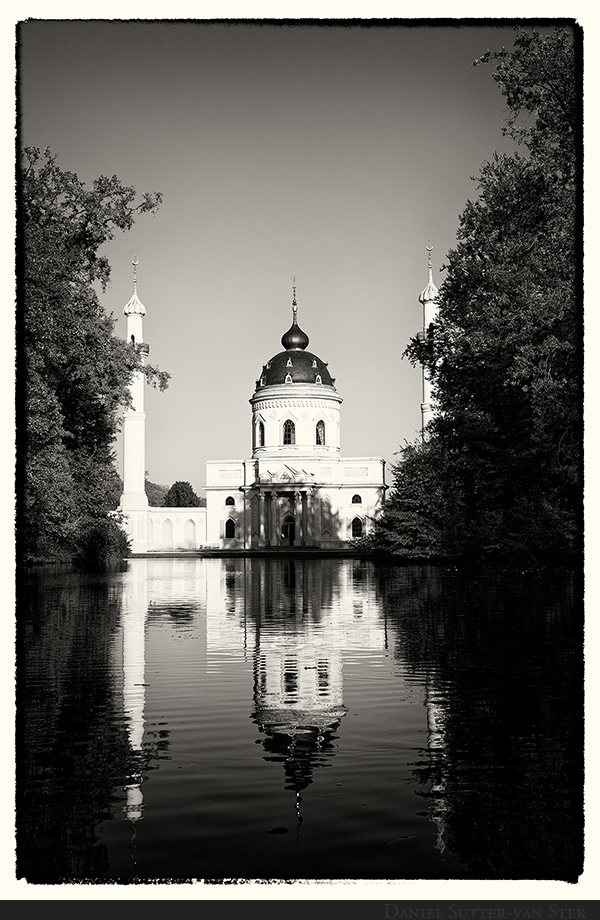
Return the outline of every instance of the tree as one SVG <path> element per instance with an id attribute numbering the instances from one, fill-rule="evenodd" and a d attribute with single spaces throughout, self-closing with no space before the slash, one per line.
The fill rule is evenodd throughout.
<path id="1" fill-rule="evenodd" d="M 202 503 L 200 499 L 194 491 L 190 483 L 186 481 L 177 481 L 171 486 L 164 499 L 164 507 L 200 507 Z"/>
<path id="2" fill-rule="evenodd" d="M 160 194 L 144 194 L 140 203 L 135 204 L 135 189 L 124 186 L 117 178 L 99 177 L 88 190 L 75 174 L 62 170 L 51 151 L 26 146 L 22 153 L 19 192 L 19 237 L 22 245 L 18 295 L 18 392 L 23 393 L 23 425 L 20 429 L 19 450 L 23 473 L 19 495 L 19 556 L 26 561 L 67 560 L 89 556 L 91 544 L 99 545 L 95 534 L 119 527 L 114 515 L 109 514 L 118 482 L 114 452 L 114 441 L 122 408 L 128 404 L 131 376 L 143 367 L 137 349 L 114 335 L 115 319 L 104 312 L 94 285 L 105 290 L 111 268 L 99 248 L 119 231 L 129 230 L 138 214 L 155 212 L 161 200 Z M 169 375 L 152 366 L 143 369 L 148 381 L 164 390 Z M 122 539 L 115 533 L 115 546 Z"/>
<path id="3" fill-rule="evenodd" d="M 434 544 L 449 555 L 498 552 L 538 556 L 575 552 L 581 523 L 581 329 L 577 219 L 581 209 L 577 180 L 578 150 L 581 128 L 573 36 L 563 29 L 544 36 L 534 29 L 517 29 L 513 51 L 488 52 L 474 64 L 497 63 L 493 76 L 507 101 L 510 112 L 504 132 L 526 147 L 525 154 L 497 155 L 483 165 L 478 180 L 479 198 L 468 202 L 460 220 L 457 247 L 449 253 L 433 335 L 425 342 L 413 339 L 406 352 L 412 363 L 426 366 L 433 381 L 437 412 L 424 443 L 407 448 L 395 470 L 395 489 L 378 533 L 389 551 L 406 555 L 406 547 L 398 535 L 410 526 L 436 530 Z M 408 514 L 407 489 L 411 487 L 414 497 L 428 495 L 421 507 Z"/>
<path id="4" fill-rule="evenodd" d="M 170 487 L 155 483 L 149 480 L 146 472 L 145 486 L 145 490 L 148 500 L 149 505 L 153 507 L 163 507 L 165 499 Z"/>

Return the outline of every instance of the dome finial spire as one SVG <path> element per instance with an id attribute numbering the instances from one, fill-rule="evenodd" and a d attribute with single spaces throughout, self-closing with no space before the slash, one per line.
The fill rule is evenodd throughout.
<path id="1" fill-rule="evenodd" d="M 292 281 L 293 299 L 292 303 L 293 323 L 297 325 L 297 312 L 296 289 L 296 277 L 295 273 L 292 277 Z"/>
<path id="2" fill-rule="evenodd" d="M 296 278 L 295 273 L 292 277 L 292 289 L 293 293 L 292 308 L 292 325 L 288 331 L 284 334 L 281 340 L 283 347 L 287 350 L 293 349 L 296 350 L 302 350 L 306 349 L 309 343 L 309 338 L 299 327 L 297 321 Z"/>

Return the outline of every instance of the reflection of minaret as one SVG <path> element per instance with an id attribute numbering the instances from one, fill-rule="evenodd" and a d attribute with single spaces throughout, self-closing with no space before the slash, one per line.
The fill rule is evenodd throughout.
<path id="1" fill-rule="evenodd" d="M 147 588 L 147 562 L 140 560 L 135 567 L 135 580 L 130 576 L 123 597 L 123 704 L 130 749 L 134 760 L 140 760 L 143 749 L 145 690 L 145 626 L 148 607 Z M 143 804 L 141 764 L 139 764 L 125 787 L 126 795 L 126 803 L 123 809 L 124 817 L 134 823 L 143 817 Z"/>
<path id="2" fill-rule="evenodd" d="M 431 818 L 437 829 L 436 846 L 442 854 L 446 848 L 444 837 L 446 829 L 446 816 L 449 811 L 446 796 L 446 763 L 448 755 L 447 750 L 446 727 L 446 713 L 443 703 L 443 699 L 439 691 L 435 689 L 431 676 L 426 675 L 426 693 L 425 704 L 427 715 L 428 741 L 428 748 L 433 767 L 432 774 L 433 778 L 429 793 L 433 799 L 431 810 Z"/>
<path id="3" fill-rule="evenodd" d="M 424 342 L 433 334 L 433 323 L 437 307 L 438 290 L 433 281 L 431 253 L 432 247 L 428 245 L 428 283 L 418 298 L 423 307 L 423 331 L 419 332 L 417 337 L 419 341 Z M 422 402 L 421 406 L 422 418 L 422 437 L 425 438 L 425 430 L 433 415 L 432 398 L 432 387 L 429 372 L 423 366 L 422 375 Z"/>

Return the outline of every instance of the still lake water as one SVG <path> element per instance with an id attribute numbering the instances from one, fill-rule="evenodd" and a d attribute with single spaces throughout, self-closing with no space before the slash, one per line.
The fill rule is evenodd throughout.
<path id="1" fill-rule="evenodd" d="M 85 880 L 93 882 L 206 879 L 576 879 L 582 870 L 583 694 L 581 588 L 571 572 L 536 578 L 516 572 L 483 574 L 429 566 L 386 566 L 350 559 L 156 559 L 129 560 L 125 571 L 93 575 L 66 568 L 32 570 L 22 579 L 18 615 L 17 766 L 17 875 L 33 884 Z"/>

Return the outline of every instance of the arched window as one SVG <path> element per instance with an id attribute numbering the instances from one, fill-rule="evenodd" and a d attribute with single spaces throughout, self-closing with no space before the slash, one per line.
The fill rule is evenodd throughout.
<path id="1" fill-rule="evenodd" d="M 228 519 L 225 524 L 225 538 L 232 539 L 230 538 L 235 538 L 235 523 L 232 519 Z"/>
<path id="2" fill-rule="evenodd" d="M 172 523 L 170 519 L 166 519 L 163 523 L 162 530 L 162 540 L 164 548 L 172 548 L 173 540 L 173 528 Z"/>
<path id="3" fill-rule="evenodd" d="M 186 547 L 190 549 L 194 548 L 196 540 L 196 524 L 192 519 L 188 519 L 185 524 L 184 529 L 184 540 Z"/>
<path id="4" fill-rule="evenodd" d="M 360 495 L 356 494 L 352 496 L 352 503 L 355 504 L 360 504 L 362 503 L 362 499 Z"/>
<path id="5" fill-rule="evenodd" d="M 228 496 L 225 501 L 225 505 L 231 506 L 235 505 L 235 500 L 233 496 Z"/>
<path id="6" fill-rule="evenodd" d="M 258 428 L 258 446 L 263 447 L 265 443 L 265 430 L 264 423 L 260 420 Z"/>
<path id="7" fill-rule="evenodd" d="M 352 538 L 358 538 L 362 537 L 363 529 L 362 521 L 358 518 L 354 518 L 352 522 Z"/>
<path id="8" fill-rule="evenodd" d="M 319 385 L 322 384 L 322 378 L 320 374 L 317 374 L 315 380 L 315 384 Z"/>
<path id="9" fill-rule="evenodd" d="M 325 445 L 325 423 L 321 420 L 317 422 L 316 429 L 316 445 Z"/>
<path id="10" fill-rule="evenodd" d="M 291 445 L 295 444 L 295 426 L 292 420 L 286 420 L 283 427 L 283 445 Z"/>
<path id="11" fill-rule="evenodd" d="M 134 345 L 135 343 L 135 337 L 132 333 L 131 338 L 131 344 Z"/>

